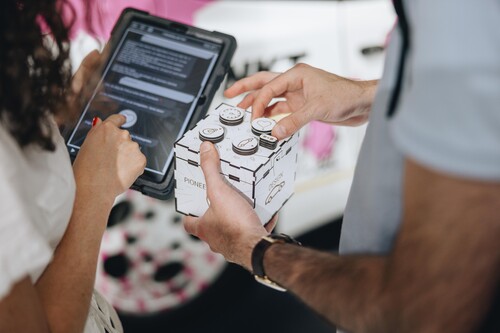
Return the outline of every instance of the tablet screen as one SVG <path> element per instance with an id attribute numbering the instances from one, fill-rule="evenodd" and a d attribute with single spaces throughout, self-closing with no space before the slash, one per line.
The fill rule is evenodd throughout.
<path id="1" fill-rule="evenodd" d="M 126 116 L 127 120 L 123 128 L 129 131 L 133 140 L 139 144 L 147 159 L 146 174 L 157 180 L 162 180 L 172 160 L 174 142 L 184 133 L 194 110 L 219 56 L 222 45 L 188 35 L 169 30 L 140 21 L 132 21 L 124 33 L 104 71 L 103 76 L 67 142 L 70 154 L 76 155 L 87 134 L 91 127 L 93 117 L 97 116 L 103 119 L 114 113 L 120 113 Z"/>

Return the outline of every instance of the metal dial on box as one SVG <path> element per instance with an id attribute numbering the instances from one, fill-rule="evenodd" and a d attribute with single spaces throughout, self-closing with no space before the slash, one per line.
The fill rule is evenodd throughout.
<path id="1" fill-rule="evenodd" d="M 185 133 L 174 145 L 175 159 L 175 194 L 176 210 L 184 215 L 201 216 L 208 208 L 205 179 L 200 166 L 200 144 L 204 141 L 209 141 L 215 144 L 220 156 L 222 174 L 231 185 L 241 194 L 245 197 L 255 210 L 263 224 L 267 223 L 275 213 L 279 211 L 293 193 L 296 172 L 298 145 L 298 133 L 280 141 L 271 135 L 271 131 L 276 122 L 269 118 L 259 118 L 251 121 L 251 112 L 223 103 L 211 112 L 192 129 Z"/>

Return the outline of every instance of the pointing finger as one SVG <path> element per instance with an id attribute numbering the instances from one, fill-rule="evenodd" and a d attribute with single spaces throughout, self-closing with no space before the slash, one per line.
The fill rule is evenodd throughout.
<path id="1" fill-rule="evenodd" d="M 281 140 L 290 136 L 299 130 L 311 120 L 307 113 L 301 110 L 298 111 L 287 116 L 280 120 L 274 127 L 272 131 L 272 135 Z"/>
<path id="2" fill-rule="evenodd" d="M 203 142 L 200 147 L 200 157 L 201 167 L 206 181 L 207 187 L 207 193 L 209 198 L 212 198 L 212 193 L 218 189 L 221 184 L 226 184 L 222 181 L 220 165 L 220 161 L 218 153 L 214 145 L 208 142 Z"/>
<path id="3" fill-rule="evenodd" d="M 126 118 L 124 115 L 118 114 L 114 114 L 110 116 L 103 122 L 107 122 L 112 124 L 119 128 L 120 127 L 125 124 L 126 120 Z"/>

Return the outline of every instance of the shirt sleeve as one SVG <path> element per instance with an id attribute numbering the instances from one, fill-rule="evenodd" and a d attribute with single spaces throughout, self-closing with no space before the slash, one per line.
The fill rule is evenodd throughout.
<path id="1" fill-rule="evenodd" d="M 28 213 L 28 208 L 23 201 L 18 188 L 15 184 L 15 179 L 13 175 L 9 175 L 0 167 L 0 205 L 0 299 L 3 299 L 10 291 L 13 285 L 36 270 L 46 266 L 50 261 L 52 257 L 52 251 L 48 243 L 34 226 Z"/>
<path id="2" fill-rule="evenodd" d="M 421 24 L 415 19 L 413 42 L 406 69 L 402 95 L 396 113 L 390 121 L 389 130 L 395 145 L 408 157 L 430 168 L 443 172 L 474 179 L 493 180 L 500 180 L 500 10 L 493 11 L 471 4 L 469 9 L 465 10 L 459 6 L 449 6 L 441 10 L 447 10 L 448 17 L 445 21 L 439 14 L 440 8 L 434 8 L 426 13 L 426 24 Z M 486 3 L 493 5 L 492 1 Z"/>

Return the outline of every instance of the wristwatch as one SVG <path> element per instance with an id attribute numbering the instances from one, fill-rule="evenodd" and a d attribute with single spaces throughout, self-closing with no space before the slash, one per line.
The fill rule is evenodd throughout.
<path id="1" fill-rule="evenodd" d="M 252 256 L 251 258 L 253 274 L 256 280 L 264 285 L 279 291 L 286 291 L 286 289 L 281 286 L 277 283 L 268 278 L 264 271 L 263 262 L 264 255 L 267 250 L 274 244 L 281 243 L 288 243 L 298 245 L 302 244 L 289 236 L 284 234 L 271 234 L 261 238 L 261 239 L 255 246 L 252 252 Z"/>

